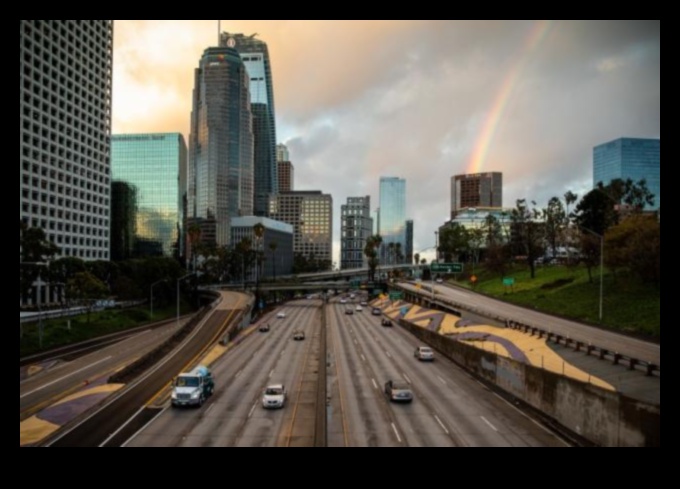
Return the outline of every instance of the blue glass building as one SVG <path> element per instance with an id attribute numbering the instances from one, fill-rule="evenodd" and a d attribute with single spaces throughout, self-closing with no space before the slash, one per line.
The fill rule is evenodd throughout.
<path id="1" fill-rule="evenodd" d="M 255 216 L 268 216 L 269 197 L 277 193 L 278 182 L 277 173 L 275 115 L 272 73 L 267 44 L 253 35 L 235 34 L 224 32 L 220 36 L 220 46 L 227 47 L 232 47 L 239 53 L 248 73 L 249 79 L 249 86 L 253 119 L 254 155 L 254 199 L 253 208 Z"/>
<path id="2" fill-rule="evenodd" d="M 635 182 L 645 178 L 648 190 L 655 195 L 654 205 L 647 208 L 648 210 L 660 208 L 660 139 L 624 138 L 620 138 L 594 147 L 593 152 L 593 186 L 600 182 L 606 185 L 613 179 L 620 179 L 625 180 L 629 178 Z"/>
<path id="3" fill-rule="evenodd" d="M 158 134 L 133 134 L 111 135 L 112 211 L 111 255 L 113 260 L 118 260 L 146 256 L 172 256 L 181 252 L 182 202 L 186 187 L 186 172 L 187 150 L 183 136 L 178 133 L 162 133 Z"/>
<path id="4" fill-rule="evenodd" d="M 379 233 L 382 238 L 381 255 L 381 263 L 397 263 L 395 252 L 391 252 L 390 243 L 398 244 L 401 255 L 405 255 L 406 249 L 406 180 L 396 177 L 380 177 L 380 203 L 379 226 Z"/>

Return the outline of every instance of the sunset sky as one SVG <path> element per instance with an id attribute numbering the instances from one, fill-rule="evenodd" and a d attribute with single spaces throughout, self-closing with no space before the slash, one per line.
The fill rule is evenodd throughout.
<path id="1" fill-rule="evenodd" d="M 513 207 L 517 198 L 526 198 L 544 206 L 549 198 L 572 190 L 580 195 L 592 185 L 592 146 L 621 137 L 660 137 L 660 21 L 220 21 L 223 32 L 254 34 L 268 44 L 272 65 L 278 141 L 288 145 L 295 170 L 295 190 L 321 190 L 334 196 L 334 260 L 339 261 L 339 209 L 348 196 L 371 195 L 373 209 L 378 207 L 379 176 L 398 176 L 407 179 L 407 217 L 415 220 L 415 252 L 434 246 L 434 232 L 450 214 L 450 177 L 457 173 L 503 171 L 505 207 Z M 188 142 L 194 70 L 204 49 L 217 43 L 217 20 L 116 20 L 114 24 L 113 133 L 182 132 Z"/>

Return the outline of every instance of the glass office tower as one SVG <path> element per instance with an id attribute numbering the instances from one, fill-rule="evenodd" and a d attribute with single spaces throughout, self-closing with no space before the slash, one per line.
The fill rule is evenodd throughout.
<path id="1" fill-rule="evenodd" d="M 113 20 L 20 20 L 20 219 L 30 227 L 42 227 L 48 239 L 61 249 L 60 256 L 77 257 L 86 260 L 109 260 L 110 204 L 110 145 L 113 36 Z"/>
<path id="2" fill-rule="evenodd" d="M 248 73 L 250 85 L 251 109 L 253 113 L 254 157 L 254 215 L 259 216 L 266 216 L 268 211 L 269 196 L 277 193 L 278 184 L 276 158 L 276 140 L 275 115 L 272 73 L 267 44 L 260 40 L 255 38 L 256 34 L 251 35 L 237 34 L 223 32 L 220 36 L 220 47 L 232 47 L 239 53 Z"/>
<path id="3" fill-rule="evenodd" d="M 230 245 L 230 218 L 240 216 L 253 215 L 254 188 L 252 115 L 250 102 L 248 73 L 237 51 L 230 47 L 212 47 L 205 50 L 195 73 L 189 146 L 189 161 L 188 178 L 189 184 L 187 216 L 192 225 L 197 224 L 201 229 L 201 241 L 218 246 Z"/>
<path id="4" fill-rule="evenodd" d="M 171 256 L 181 254 L 182 202 L 186 186 L 186 167 L 187 149 L 183 136 L 178 133 L 136 134 L 113 135 L 111 139 L 111 165 L 113 186 L 112 258 L 116 260 L 147 256 Z"/>
<path id="5" fill-rule="evenodd" d="M 648 190 L 655 195 L 654 205 L 647 207 L 647 210 L 658 209 L 660 205 L 660 139 L 624 138 L 620 138 L 594 147 L 593 152 L 593 186 L 600 182 L 606 185 L 613 179 L 620 179 L 625 180 L 629 178 L 635 182 L 645 178 Z"/>
<path id="6" fill-rule="evenodd" d="M 380 200 L 379 233 L 382 237 L 381 256 L 381 263 L 388 264 L 393 264 L 398 263 L 397 253 L 397 246 L 398 244 L 400 254 L 404 255 L 406 248 L 406 180 L 396 177 L 380 177 Z M 390 247 L 391 242 L 394 246 Z"/>

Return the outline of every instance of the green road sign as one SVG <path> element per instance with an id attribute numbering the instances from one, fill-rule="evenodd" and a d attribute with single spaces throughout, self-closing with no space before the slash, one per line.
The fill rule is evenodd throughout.
<path id="1" fill-rule="evenodd" d="M 461 273 L 463 270 L 463 263 L 432 263 L 430 266 L 432 272 L 439 273 Z"/>
<path id="2" fill-rule="evenodd" d="M 399 300 L 401 300 L 403 294 L 401 293 L 403 292 L 390 292 L 389 295 L 390 300 L 394 301 Z"/>
<path id="3" fill-rule="evenodd" d="M 512 277 L 504 277 L 503 280 L 503 285 L 506 286 L 513 286 L 515 282 L 515 279 Z"/>

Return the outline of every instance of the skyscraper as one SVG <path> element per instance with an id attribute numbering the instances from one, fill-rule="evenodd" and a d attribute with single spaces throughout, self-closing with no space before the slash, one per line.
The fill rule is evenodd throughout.
<path id="1" fill-rule="evenodd" d="M 408 264 L 413 263 L 413 252 L 414 230 L 414 224 L 413 220 L 406 220 L 406 245 L 404 255 L 404 262 Z"/>
<path id="2" fill-rule="evenodd" d="M 113 135 L 111 139 L 111 172 L 114 185 L 112 225 L 112 258 L 120 260 L 133 257 L 181 254 L 182 243 L 180 231 L 183 224 L 182 205 L 186 184 L 186 166 L 187 150 L 183 136 L 178 133 L 162 133 L 158 134 L 133 134 Z M 134 214 L 134 222 L 129 224 L 130 212 Z M 134 193 L 135 197 L 132 208 L 130 198 Z M 134 228 L 132 238 L 126 235 Z M 120 187 L 119 183 L 124 183 L 127 187 Z"/>
<path id="3" fill-rule="evenodd" d="M 451 218 L 453 219 L 459 211 L 470 207 L 502 208 L 502 189 L 503 185 L 501 172 L 486 172 L 488 173 L 466 174 L 455 175 L 451 179 Z"/>
<path id="4" fill-rule="evenodd" d="M 341 206 L 341 270 L 359 268 L 366 266 L 367 260 L 364 254 L 364 250 L 367 238 L 372 235 L 373 225 L 373 221 L 371 217 L 370 196 L 363 197 L 347 197 L 347 203 Z"/>
<path id="5" fill-rule="evenodd" d="M 630 179 L 636 182 L 642 179 L 646 180 L 647 187 L 654 196 L 655 204 L 648 209 L 658 209 L 660 205 L 660 139 L 626 138 L 621 138 L 593 147 L 593 185 L 602 182 L 605 186 L 613 179 Z"/>
<path id="6" fill-rule="evenodd" d="M 255 38 L 256 34 L 249 36 L 224 32 L 220 34 L 220 47 L 232 47 L 239 53 L 248 73 L 250 85 L 251 108 L 253 115 L 254 156 L 254 202 L 253 206 L 254 214 L 258 216 L 267 216 L 269 196 L 277 192 L 278 184 L 276 158 L 276 143 L 275 112 L 272 73 L 267 44 L 260 40 Z"/>
<path id="7" fill-rule="evenodd" d="M 270 198 L 270 215 L 272 219 L 293 225 L 294 241 L 294 253 L 302 255 L 309 260 L 313 259 L 325 262 L 329 271 L 332 265 L 332 244 L 333 240 L 332 225 L 333 219 L 332 212 L 333 208 L 332 195 L 324 194 L 320 191 L 298 191 L 294 192 L 284 192 Z"/>
<path id="8" fill-rule="evenodd" d="M 237 51 L 232 47 L 208 47 L 204 52 L 195 71 L 191 124 L 191 132 L 189 140 L 189 171 L 188 216 L 191 226 L 198 225 L 201 229 L 201 240 L 221 246 L 230 245 L 230 217 L 253 215 L 254 189 L 252 116 L 250 100 L 248 73 Z"/>
<path id="9" fill-rule="evenodd" d="M 110 221 L 110 182 L 109 178 L 113 20 L 20 20 L 20 219 L 29 226 L 42 228 L 49 240 L 61 248 L 61 255 L 77 257 L 87 260 L 109 260 Z"/>
<path id="10" fill-rule="evenodd" d="M 278 192 L 287 192 L 294 191 L 294 168 L 293 164 L 289 161 L 277 161 L 278 169 Z"/>
<path id="11" fill-rule="evenodd" d="M 406 245 L 406 180 L 396 177 L 380 177 L 380 199 L 379 232 L 382 238 L 381 255 L 381 263 L 392 264 L 400 262 L 399 256 L 404 256 Z"/>
<path id="12" fill-rule="evenodd" d="M 286 145 L 282 143 L 278 143 L 276 149 L 276 156 L 277 162 L 288 161 L 290 161 L 289 151 Z"/>

